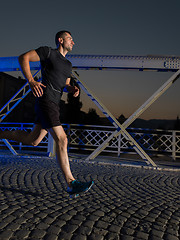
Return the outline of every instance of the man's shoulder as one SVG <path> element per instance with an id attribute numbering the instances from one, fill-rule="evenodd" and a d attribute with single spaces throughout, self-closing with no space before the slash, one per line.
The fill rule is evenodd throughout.
<path id="1" fill-rule="evenodd" d="M 35 50 L 39 56 L 41 60 L 42 60 L 46 59 L 50 57 L 50 54 L 53 49 L 51 47 L 47 46 L 40 46 L 39 48 L 35 49 Z"/>
<path id="2" fill-rule="evenodd" d="M 42 50 L 40 51 L 44 50 L 47 51 L 47 50 L 52 48 L 48 46 L 47 46 L 41 46 L 35 49 L 36 50 Z"/>

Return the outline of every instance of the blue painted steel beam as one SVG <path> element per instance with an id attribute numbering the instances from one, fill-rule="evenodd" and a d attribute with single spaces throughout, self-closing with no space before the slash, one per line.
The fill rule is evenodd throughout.
<path id="1" fill-rule="evenodd" d="M 177 71 L 180 67 L 180 57 L 176 57 L 154 56 L 129 56 L 107 55 L 75 55 L 67 55 L 67 59 L 71 62 L 74 69 L 95 70 L 101 70 L 108 69 L 112 70 L 125 69 L 134 69 L 144 70 L 167 71 Z M 18 61 L 18 57 L 0 57 L 0 72 L 13 71 L 20 71 L 20 66 Z M 31 62 L 30 64 L 31 70 L 40 70 L 40 62 Z"/>
<path id="2" fill-rule="evenodd" d="M 2 140 L 9 149 L 13 154 L 14 155 L 18 155 L 14 148 L 12 146 L 8 141 L 9 140 L 3 139 Z"/>
<path id="3" fill-rule="evenodd" d="M 20 71 L 20 66 L 18 61 L 18 57 L 0 57 L 0 72 L 16 71 Z M 40 62 L 31 62 L 30 65 L 31 69 L 34 70 L 39 70 L 40 68 Z"/>

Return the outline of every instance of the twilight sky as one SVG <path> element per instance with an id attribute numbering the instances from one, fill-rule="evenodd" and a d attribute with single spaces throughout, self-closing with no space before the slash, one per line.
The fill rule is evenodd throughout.
<path id="1" fill-rule="evenodd" d="M 135 0 L 113 0 L 109 1 L 101 0 L 82 1 L 78 0 L 74 1 L 48 0 L 33 0 L 29 1 L 19 0 L 6 0 L 1 3 L 0 25 L 1 33 L 0 57 L 17 56 L 24 52 L 38 47 L 44 44 L 55 48 L 54 37 L 57 31 L 64 29 L 71 31 L 75 42 L 75 44 L 72 54 L 127 55 L 150 55 L 180 56 L 180 35 L 179 26 L 180 20 L 179 18 L 180 0 Z M 83 71 L 79 71 L 80 77 L 95 94 L 107 107 L 113 115 L 117 117 L 123 113 L 127 118 L 152 95 L 173 73 L 140 72 L 136 71 Z M 159 118 L 164 119 L 175 119 L 180 113 L 180 109 L 179 105 L 180 99 L 180 78 L 172 87 L 141 116 L 142 118 L 149 119 Z M 83 110 L 86 110 L 90 107 L 95 108 L 95 106 L 82 92 Z"/>

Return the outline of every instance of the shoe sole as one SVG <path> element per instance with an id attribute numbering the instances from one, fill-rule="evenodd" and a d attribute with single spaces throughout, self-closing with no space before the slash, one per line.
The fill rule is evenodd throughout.
<path id="1" fill-rule="evenodd" d="M 92 182 L 88 189 L 86 189 L 86 190 L 79 193 L 69 194 L 69 197 L 72 198 L 77 198 L 80 194 L 88 192 L 91 188 L 93 186 L 94 182 L 92 180 Z"/>

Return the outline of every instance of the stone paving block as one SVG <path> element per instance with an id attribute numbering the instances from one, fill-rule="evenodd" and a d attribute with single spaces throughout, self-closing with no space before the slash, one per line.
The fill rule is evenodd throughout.
<path id="1" fill-rule="evenodd" d="M 72 209 L 73 210 L 68 211 L 68 214 L 72 216 L 77 214 L 77 211 Z"/>
<path id="2" fill-rule="evenodd" d="M 139 222 L 139 219 L 138 219 L 134 217 L 130 217 L 124 224 L 123 226 L 129 228 L 134 229 L 138 226 Z"/>
<path id="3" fill-rule="evenodd" d="M 68 233 L 63 231 L 62 230 L 58 236 L 59 239 L 68 240 L 72 238 L 73 234 L 72 233 Z"/>
<path id="4" fill-rule="evenodd" d="M 55 221 L 55 226 L 60 227 L 60 228 L 66 224 L 66 221 L 62 220 L 59 220 L 59 219 Z"/>
<path id="5" fill-rule="evenodd" d="M 172 235 L 178 236 L 179 234 L 179 228 L 180 228 L 178 225 L 176 230 L 171 229 L 167 228 L 169 229 L 166 229 L 166 233 Z"/>
<path id="6" fill-rule="evenodd" d="M 10 239 L 13 234 L 13 231 L 11 230 L 6 230 L 2 232 L 0 232 L 0 239 L 5 240 L 6 239 Z"/>
<path id="7" fill-rule="evenodd" d="M 95 215 L 91 214 L 93 215 L 89 215 L 87 218 L 87 220 L 94 221 L 94 222 L 99 220 L 100 216 Z"/>
<path id="8" fill-rule="evenodd" d="M 28 237 L 32 238 L 43 239 L 43 237 L 46 235 L 46 231 L 41 229 L 34 229 L 33 231 L 32 229 L 30 236 Z"/>
<path id="9" fill-rule="evenodd" d="M 28 219 L 32 219 L 34 216 L 32 213 L 28 212 L 26 213 L 25 213 L 23 217 L 27 218 Z"/>
<path id="10" fill-rule="evenodd" d="M 75 215 L 73 219 L 82 221 L 82 222 L 86 220 L 86 217 L 82 215 L 82 213 L 81 213 L 79 214 L 76 215 L 76 217 Z"/>
<path id="11" fill-rule="evenodd" d="M 164 226 L 154 223 L 156 224 L 153 224 L 152 230 L 157 231 L 159 231 L 164 233 L 166 228 L 166 226 Z"/>
<path id="12" fill-rule="evenodd" d="M 110 224 L 107 222 L 100 220 L 97 222 L 96 223 L 94 226 L 98 228 L 107 229 Z"/>
<path id="13" fill-rule="evenodd" d="M 144 232 L 141 232 L 137 231 L 135 235 L 136 239 L 140 239 L 147 240 L 149 238 L 149 234 Z"/>
<path id="14" fill-rule="evenodd" d="M 121 233 L 127 235 L 132 236 L 134 234 L 135 230 L 131 228 L 124 227 L 121 229 Z"/>
<path id="15" fill-rule="evenodd" d="M 74 236 L 70 239 L 73 240 L 86 240 L 89 238 L 87 236 L 80 234 L 76 235 L 72 235 Z"/>
<path id="16" fill-rule="evenodd" d="M 36 213 L 37 217 L 38 217 L 42 219 L 47 217 L 47 213 L 45 212 L 38 212 L 40 213 Z"/>
<path id="17" fill-rule="evenodd" d="M 82 223 L 85 223 L 79 220 L 73 219 L 73 216 L 69 221 L 65 222 L 64 226 L 66 224 L 70 225 L 74 225 L 78 226 L 78 227 L 82 225 Z"/>
<path id="18" fill-rule="evenodd" d="M 13 217 L 14 215 L 17 219 L 18 218 L 24 215 L 24 211 L 23 211 L 20 209 L 16 210 L 13 214 Z"/>
<path id="19" fill-rule="evenodd" d="M 111 240 L 121 240 L 121 238 L 119 234 L 110 232 L 108 234 L 107 232 L 106 239 Z"/>
<path id="20" fill-rule="evenodd" d="M 162 238 L 161 238 L 157 236 L 153 236 L 149 237 L 149 239 L 158 240 L 162 240 Z M 163 240 L 164 240 L 165 239 L 163 239 Z"/>
<path id="21" fill-rule="evenodd" d="M 50 225 L 55 219 L 48 216 L 42 220 L 45 222 L 45 223 Z"/>
<path id="22" fill-rule="evenodd" d="M 103 228 L 104 229 L 101 228 L 93 227 L 92 231 L 92 235 L 94 232 L 96 235 L 105 236 L 108 232 L 108 230 L 107 230 Z"/>
<path id="23" fill-rule="evenodd" d="M 31 232 L 31 231 L 24 229 L 16 231 L 15 236 L 20 239 L 26 238 L 24 239 L 28 238 L 28 237 Z"/>
<path id="24" fill-rule="evenodd" d="M 16 223 L 20 224 L 20 225 L 26 222 L 28 220 L 26 218 L 22 217 L 18 218 L 17 218 L 13 221 Z"/>
<path id="25" fill-rule="evenodd" d="M 58 238 L 58 236 L 54 234 L 47 234 L 44 236 L 44 240 L 57 240 L 61 238 Z"/>
<path id="26" fill-rule="evenodd" d="M 56 235 L 57 235 L 61 232 L 61 228 L 57 226 L 52 225 L 46 230 L 48 233 L 52 233 Z"/>
<path id="27" fill-rule="evenodd" d="M 20 227 L 20 225 L 14 222 L 11 222 L 11 223 L 7 225 L 6 229 L 9 230 L 15 231 L 19 229 Z"/>
<path id="28" fill-rule="evenodd" d="M 149 222 L 144 221 L 144 218 L 143 221 L 138 227 L 138 231 L 146 233 L 149 233 L 151 230 L 152 224 Z"/>
<path id="29" fill-rule="evenodd" d="M 179 238 L 180 237 L 176 236 L 169 234 L 165 234 L 165 239 L 170 240 L 179 240 Z"/>
<path id="30" fill-rule="evenodd" d="M 42 222 L 41 222 L 35 227 L 38 229 L 43 229 L 41 230 L 46 229 L 50 226 L 46 223 Z"/>
<path id="31" fill-rule="evenodd" d="M 0 228 L 1 230 L 6 227 L 9 223 L 5 222 L 1 221 L 3 222 L 0 222 Z"/>
<path id="32" fill-rule="evenodd" d="M 127 212 L 122 212 L 121 215 L 122 216 L 126 218 L 126 219 L 130 217 L 130 214 L 126 211 Z M 144 216 L 144 215 L 143 214 L 143 216 Z"/>
<path id="33" fill-rule="evenodd" d="M 109 216 L 106 215 L 102 217 L 101 220 L 107 222 L 108 223 L 112 223 L 110 222 L 114 221 L 114 218 L 113 218 Z"/>
<path id="34" fill-rule="evenodd" d="M 90 213 L 94 213 L 95 209 L 92 207 L 90 207 L 86 209 L 86 212 L 92 214 Z M 78 210 L 78 209 L 77 208 L 77 210 Z"/>
<path id="35" fill-rule="evenodd" d="M 104 216 L 105 214 L 103 211 L 99 210 L 98 210 L 93 213 L 93 214 L 100 217 Z"/>
<path id="36" fill-rule="evenodd" d="M 84 210 L 86 208 L 83 206 L 78 206 L 74 209 L 76 209 L 76 211 L 80 212 Z"/>
<path id="37" fill-rule="evenodd" d="M 104 237 L 98 234 L 92 233 L 89 237 L 88 235 L 88 240 L 103 240 L 104 238 Z"/>
<path id="38" fill-rule="evenodd" d="M 111 232 L 119 233 L 121 229 L 121 227 L 117 225 L 111 224 L 113 225 L 109 225 L 111 226 L 107 229 Z"/>
<path id="39" fill-rule="evenodd" d="M 162 238 L 164 234 L 164 232 L 159 230 L 153 229 L 152 228 L 150 235 L 157 236 L 157 237 Z"/>
<path id="40" fill-rule="evenodd" d="M 61 219 L 65 221 L 65 222 L 70 220 L 72 217 L 72 216 L 68 214 L 64 214 L 60 216 L 59 215 L 59 219 Z"/>
<path id="41" fill-rule="evenodd" d="M 180 214 L 179 212 L 179 216 L 175 217 L 177 216 L 172 216 L 172 217 L 169 221 L 171 225 L 175 225 L 173 224 L 177 225 L 178 222 L 180 222 Z"/>
<path id="42" fill-rule="evenodd" d="M 119 238 L 120 240 L 136 240 L 133 236 L 125 235 L 125 234 L 122 235 L 121 233 L 120 238 Z M 138 239 L 137 239 L 138 240 Z M 140 239 L 139 239 L 140 240 Z"/>
<path id="43" fill-rule="evenodd" d="M 12 215 L 8 215 L 10 216 L 6 216 L 3 220 L 4 222 L 11 223 L 14 219 L 15 221 L 16 217 Z"/>
<path id="44" fill-rule="evenodd" d="M 9 215 L 13 213 L 14 211 L 14 209 L 10 208 L 6 208 L 8 209 L 3 210 L 3 214 L 5 215 Z"/>
<path id="45" fill-rule="evenodd" d="M 119 215 L 118 217 L 117 215 L 117 219 L 119 223 L 125 223 L 127 220 L 127 218 L 123 216 Z"/>
<path id="46" fill-rule="evenodd" d="M 79 229 L 78 225 L 72 224 L 67 224 L 63 226 L 62 229 L 64 231 L 68 233 L 70 232 L 73 233 L 78 227 Z"/>
<path id="47" fill-rule="evenodd" d="M 85 226 L 80 225 L 82 226 L 78 227 L 76 231 L 75 230 L 75 234 L 80 235 L 84 235 L 89 236 L 92 231 L 92 228 Z"/>

